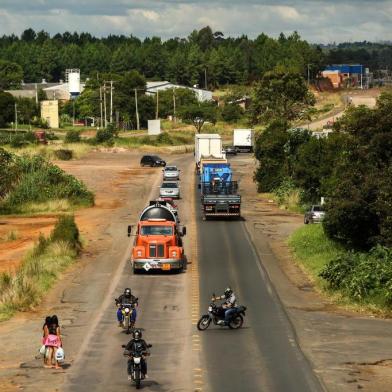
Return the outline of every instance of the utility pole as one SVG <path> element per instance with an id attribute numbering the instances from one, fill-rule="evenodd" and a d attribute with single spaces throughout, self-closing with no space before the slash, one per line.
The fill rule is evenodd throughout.
<path id="1" fill-rule="evenodd" d="M 107 114 L 106 97 L 106 85 L 105 82 L 103 87 L 104 99 L 104 125 L 106 129 L 107 126 Z"/>
<path id="2" fill-rule="evenodd" d="M 156 119 L 160 118 L 159 117 L 159 91 L 157 88 L 156 97 Z"/>
<path id="3" fill-rule="evenodd" d="M 310 85 L 310 65 L 312 64 L 307 64 L 307 74 L 308 88 Z"/>
<path id="4" fill-rule="evenodd" d="M 37 83 L 35 83 L 35 97 L 36 105 L 38 105 L 38 90 Z"/>
<path id="5" fill-rule="evenodd" d="M 75 98 L 72 99 L 73 105 L 73 126 L 75 126 Z"/>
<path id="6" fill-rule="evenodd" d="M 205 90 L 207 90 L 207 70 L 205 67 Z"/>
<path id="7" fill-rule="evenodd" d="M 135 87 L 134 91 L 135 95 L 135 104 L 136 116 L 137 130 L 140 130 L 139 118 L 138 107 L 137 94 L 137 90 Z"/>
<path id="8" fill-rule="evenodd" d="M 173 121 L 176 122 L 176 103 L 175 90 L 173 87 Z"/>
<path id="9" fill-rule="evenodd" d="M 110 83 L 110 123 L 114 122 L 113 121 L 113 80 L 111 80 Z"/>
<path id="10" fill-rule="evenodd" d="M 15 131 L 17 130 L 18 124 L 18 120 L 17 107 L 17 103 L 15 103 Z"/>
<path id="11" fill-rule="evenodd" d="M 99 90 L 100 92 L 100 126 L 102 129 L 103 125 L 103 111 L 102 94 L 102 87 L 101 85 Z"/>

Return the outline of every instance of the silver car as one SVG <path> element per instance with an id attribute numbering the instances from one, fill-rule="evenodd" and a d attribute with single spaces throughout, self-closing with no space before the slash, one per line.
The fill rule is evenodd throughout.
<path id="1" fill-rule="evenodd" d="M 318 205 L 312 205 L 310 209 L 306 212 L 305 213 L 304 218 L 304 222 L 305 224 L 314 223 L 321 223 L 325 216 L 325 212 L 322 206 Z"/>
<path id="2" fill-rule="evenodd" d="M 179 180 L 180 172 L 180 170 L 175 166 L 167 166 L 162 170 L 163 172 L 163 180 Z"/>
<path id="3" fill-rule="evenodd" d="M 177 182 L 170 182 L 166 181 L 168 182 L 163 182 L 160 188 L 160 197 L 168 197 L 180 199 L 180 188 Z"/>

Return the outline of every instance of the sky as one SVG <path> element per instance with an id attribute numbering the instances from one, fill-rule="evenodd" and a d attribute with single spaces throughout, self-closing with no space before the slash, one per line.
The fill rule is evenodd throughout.
<path id="1" fill-rule="evenodd" d="M 313 43 L 325 43 L 355 41 L 392 41 L 392 0 L 212 0 L 25 0 L 0 0 L 0 35 L 13 33 L 19 36 L 23 30 L 31 27 L 37 31 L 44 30 L 52 35 L 67 31 L 88 32 L 99 37 L 114 34 L 132 35 L 142 38 L 155 35 L 166 39 L 174 37 L 186 37 L 193 29 L 199 29 L 208 25 L 215 31 L 221 31 L 226 36 L 238 36 L 245 34 L 253 39 L 263 32 L 276 38 L 282 31 L 286 34 L 296 31 L 305 39 Z"/>

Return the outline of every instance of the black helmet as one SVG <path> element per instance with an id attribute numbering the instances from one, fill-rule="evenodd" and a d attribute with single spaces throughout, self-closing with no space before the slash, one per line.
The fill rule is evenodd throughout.
<path id="1" fill-rule="evenodd" d="M 130 297 L 131 295 L 131 290 L 130 288 L 126 288 L 124 291 L 124 296 L 126 297 Z"/>
<path id="2" fill-rule="evenodd" d="M 142 334 L 141 330 L 137 329 L 134 331 L 133 332 L 133 339 L 138 340 L 140 340 L 142 338 Z"/>
<path id="3" fill-rule="evenodd" d="M 225 297 L 228 298 L 230 297 L 233 292 L 231 288 L 229 287 L 227 287 L 224 292 Z"/>

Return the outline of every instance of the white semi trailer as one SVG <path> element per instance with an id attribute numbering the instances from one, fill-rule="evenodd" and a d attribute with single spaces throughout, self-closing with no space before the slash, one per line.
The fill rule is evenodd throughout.
<path id="1" fill-rule="evenodd" d="M 222 146 L 222 140 L 220 134 L 195 134 L 195 161 L 197 169 L 200 165 L 201 158 L 208 159 L 225 159 L 225 153 Z"/>
<path id="2" fill-rule="evenodd" d="M 233 134 L 233 146 L 240 152 L 252 152 L 254 147 L 254 130 L 252 129 L 234 129 Z"/>

